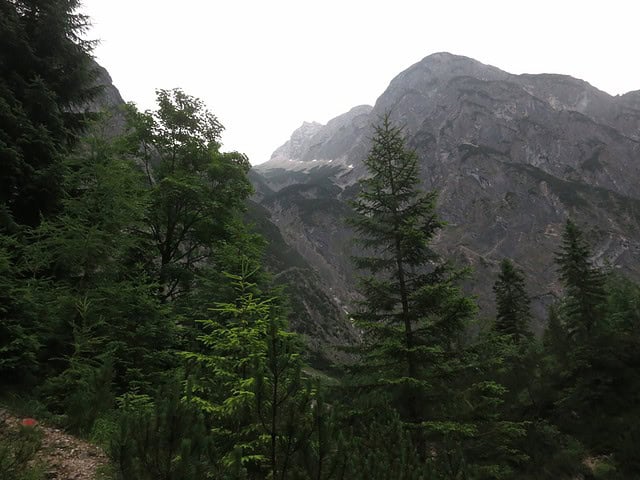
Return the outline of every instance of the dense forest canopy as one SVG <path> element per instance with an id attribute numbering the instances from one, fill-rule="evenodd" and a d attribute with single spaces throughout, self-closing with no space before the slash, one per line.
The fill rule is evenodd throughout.
<path id="1" fill-rule="evenodd" d="M 448 228 L 437 214 L 437 192 L 423 191 L 418 184 L 419 157 L 406 146 L 403 131 L 385 116 L 377 123 L 351 215 L 360 254 L 354 261 L 361 274 L 359 307 L 352 318 L 363 337 L 357 345 L 345 346 L 344 362 L 322 373 L 309 365 L 304 338 L 289 331 L 290 303 L 264 267 L 264 241 L 243 218 L 247 200 L 252 192 L 246 155 L 221 150 L 222 124 L 203 102 L 179 89 L 157 91 L 157 109 L 141 113 L 133 104 L 123 108 L 128 123 L 116 138 L 104 136 L 103 116 L 84 112 L 83 105 L 101 91 L 95 85 L 90 43 L 82 38 L 88 20 L 77 13 L 77 0 L 0 0 L 0 401 L 98 443 L 109 453 L 112 468 L 104 475 L 121 480 L 254 479 L 628 479 L 640 476 L 640 285 L 595 264 L 582 226 L 567 220 L 559 250 L 553 252 L 564 294 L 549 309 L 545 334 L 537 339 L 530 330 L 530 300 L 521 268 L 505 258 L 494 281 L 496 319 L 479 318 L 474 300 L 462 288 L 468 272 L 435 253 L 431 244 L 440 230 Z M 26 467 L 41 441 L 28 425 L 16 434 L 0 426 L 0 478 L 37 478 L 37 468 Z"/>

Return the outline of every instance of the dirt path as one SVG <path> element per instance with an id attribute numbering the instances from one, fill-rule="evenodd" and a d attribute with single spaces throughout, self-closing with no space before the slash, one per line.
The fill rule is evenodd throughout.
<path id="1" fill-rule="evenodd" d="M 46 465 L 45 479 L 50 480 L 94 480 L 99 467 L 108 465 L 108 458 L 102 450 L 94 445 L 65 433 L 58 429 L 39 424 L 35 428 L 40 429 L 43 434 L 41 447 L 36 456 L 35 460 Z M 23 419 L 15 416 L 0 407 L 0 430 L 6 428 L 17 429 L 21 423 Z"/>

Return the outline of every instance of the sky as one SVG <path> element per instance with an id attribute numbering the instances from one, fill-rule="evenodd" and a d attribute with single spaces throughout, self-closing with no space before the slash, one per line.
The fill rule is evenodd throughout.
<path id="1" fill-rule="evenodd" d="M 598 88 L 613 95 L 640 89 L 640 31 L 637 24 L 640 13 L 639 0 L 570 0 L 315 0 L 84 0 L 80 11 L 90 16 L 93 26 L 86 36 L 100 41 L 93 54 L 109 72 L 125 100 L 135 102 L 142 110 L 155 108 L 155 89 L 180 87 L 189 94 L 202 99 L 224 125 L 223 149 L 245 152 L 254 165 L 266 161 L 303 121 L 325 122 L 359 104 L 373 104 L 396 75 L 429 54 L 442 51 L 467 56 L 513 73 L 564 73 L 587 81 Z"/>

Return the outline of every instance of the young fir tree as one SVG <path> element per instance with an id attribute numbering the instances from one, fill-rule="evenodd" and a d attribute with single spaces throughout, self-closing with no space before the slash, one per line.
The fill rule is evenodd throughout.
<path id="1" fill-rule="evenodd" d="M 356 240 L 362 247 L 363 254 L 355 258 L 356 266 L 369 274 L 361 279 L 361 293 L 363 297 L 359 311 L 354 317 L 366 335 L 358 367 L 362 374 L 355 381 L 359 389 L 378 393 L 398 411 L 402 421 L 415 432 L 418 452 L 423 457 L 428 454 L 425 433 L 428 429 L 441 439 L 459 426 L 448 418 L 450 396 L 457 370 L 462 366 L 459 354 L 464 326 L 475 311 L 475 304 L 462 293 L 456 282 L 461 275 L 440 259 L 429 244 L 443 224 L 435 213 L 435 194 L 420 191 L 417 155 L 405 147 L 401 129 L 393 126 L 387 114 L 375 129 L 370 153 L 365 162 L 370 176 L 360 181 L 360 192 L 353 206 L 355 214 L 351 222 L 356 231 Z"/>
<path id="2" fill-rule="evenodd" d="M 264 299 L 252 279 L 257 272 L 245 259 L 240 275 L 229 275 L 238 294 L 235 301 L 218 304 L 212 311 L 215 315 L 210 319 L 201 322 L 205 331 L 199 338 L 203 345 L 202 352 L 185 352 L 184 357 L 190 362 L 192 399 L 211 421 L 214 444 L 219 460 L 217 467 L 220 478 L 234 478 L 245 473 L 252 478 L 289 478 L 298 467 L 294 463 L 299 451 L 306 445 L 312 426 L 311 416 L 314 393 L 309 382 L 303 380 L 301 350 L 297 337 L 287 331 L 273 299 Z"/>
<path id="3" fill-rule="evenodd" d="M 268 438 L 265 458 L 270 478 L 290 478 L 292 471 L 297 468 L 294 462 L 298 453 L 307 442 L 311 429 L 311 414 L 314 397 L 314 393 L 310 382 L 303 380 L 301 350 L 296 334 L 284 330 L 283 318 L 272 311 L 268 322 L 265 340 L 267 345 L 265 362 L 257 369 L 255 388 L 255 408 L 261 433 Z"/>
<path id="4" fill-rule="evenodd" d="M 501 269 L 498 278 L 495 283 L 493 289 L 496 298 L 497 314 L 495 329 L 498 333 L 511 336 L 515 343 L 519 344 L 531 337 L 531 332 L 529 328 L 529 323 L 531 319 L 530 306 L 530 300 L 526 292 L 523 273 L 508 259 L 504 259 L 501 263 Z"/>
<path id="5" fill-rule="evenodd" d="M 201 321 L 205 332 L 198 338 L 203 346 L 202 352 L 183 352 L 192 378 L 189 395 L 195 404 L 212 420 L 212 436 L 220 461 L 218 466 L 220 475 L 237 468 L 239 472 L 246 466 L 252 472 L 259 472 L 264 459 L 264 441 L 260 436 L 260 430 L 255 413 L 256 385 L 256 373 L 265 365 L 267 354 L 266 334 L 269 322 L 270 301 L 260 298 L 255 284 L 249 280 L 253 272 L 247 261 L 239 275 L 228 274 L 238 294 L 234 302 L 219 303 L 212 311 L 212 318 Z"/>

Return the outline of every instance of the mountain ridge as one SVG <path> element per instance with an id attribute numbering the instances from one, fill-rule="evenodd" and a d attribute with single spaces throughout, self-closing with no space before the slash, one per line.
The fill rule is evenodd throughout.
<path id="1" fill-rule="evenodd" d="M 363 163 L 368 151 L 372 125 L 383 114 L 389 111 L 393 122 L 403 126 L 408 146 L 415 149 L 421 161 L 421 187 L 439 192 L 439 212 L 449 224 L 435 241 L 439 252 L 475 269 L 469 290 L 478 295 L 484 314 L 492 315 L 490 286 L 470 287 L 494 275 L 501 257 L 510 257 L 526 271 L 538 321 L 559 290 L 552 259 L 563 223 L 570 217 L 587 226 L 595 248 L 597 261 L 614 265 L 636 278 L 640 278 L 640 266 L 635 258 L 640 251 L 640 190 L 640 91 L 614 97 L 577 78 L 556 74 L 512 74 L 472 59 L 443 52 L 429 55 L 394 77 L 367 115 L 359 115 L 356 126 L 351 119 L 340 129 L 331 128 L 332 120 L 302 141 L 294 159 L 281 157 L 278 162 L 267 162 L 254 168 L 273 192 L 264 207 L 270 210 L 285 239 L 304 252 L 309 263 L 322 270 L 333 264 L 333 270 L 322 277 L 350 303 L 356 274 L 348 260 L 350 233 L 343 220 L 358 179 L 367 174 Z M 323 184 L 322 192 L 316 188 L 313 200 L 292 195 L 292 187 L 311 189 Z M 330 202 L 334 207 L 332 212 L 320 207 Z M 328 237 L 318 232 L 323 228 L 331 229 Z"/>

